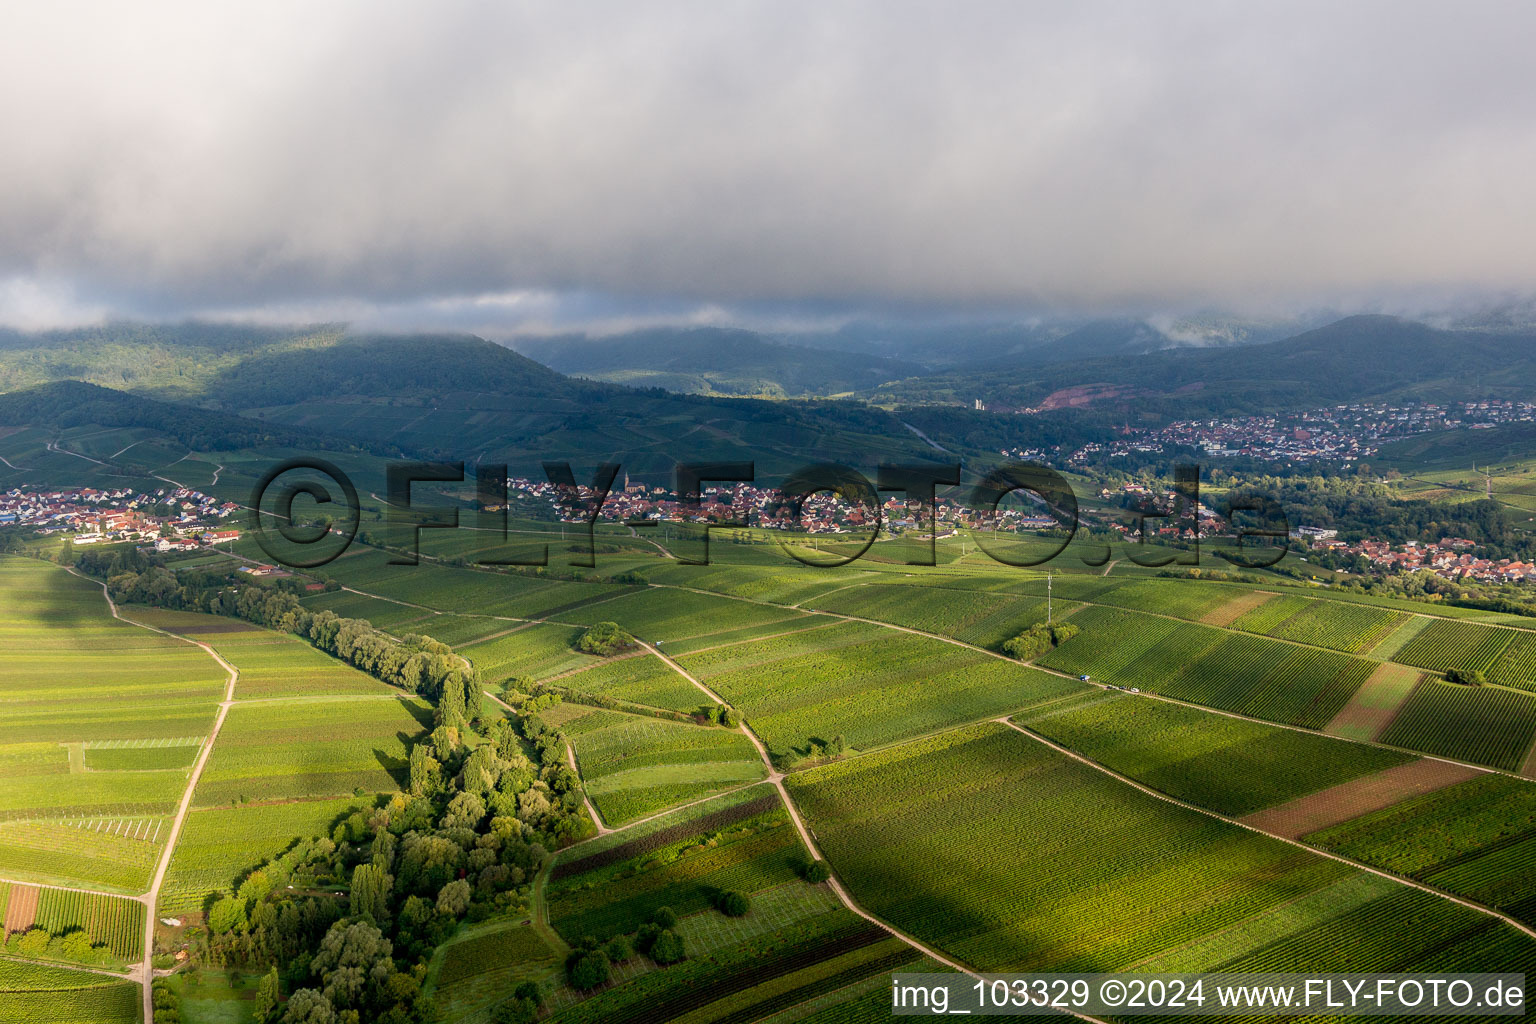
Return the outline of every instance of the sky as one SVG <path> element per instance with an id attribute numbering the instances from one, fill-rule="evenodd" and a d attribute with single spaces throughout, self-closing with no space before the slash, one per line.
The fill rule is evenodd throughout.
<path id="1" fill-rule="evenodd" d="M 1462 294 L 1527 294 L 1536 278 L 1536 6 L 1516 2 L 930 3 L 284 3 L 33 4 L 11 7 L 0 43 L 0 323 L 37 328 L 118 318 L 333 321 L 508 333 L 676 322 L 818 327 L 856 316 L 1401 306 Z"/>

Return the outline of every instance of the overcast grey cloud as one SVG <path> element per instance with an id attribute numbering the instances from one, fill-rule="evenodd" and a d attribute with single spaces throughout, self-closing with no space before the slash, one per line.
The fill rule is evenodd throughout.
<path id="1" fill-rule="evenodd" d="M 1519 3 L 1018 3 L 370 4 L 13 5 L 0 36 L 0 320 L 37 324 L 84 317 L 202 313 L 364 319 L 401 311 L 427 322 L 557 324 L 584 310 L 710 321 L 742 307 L 1107 308 L 1302 303 L 1464 288 L 1526 290 L 1536 278 L 1536 61 L 1536 7 Z"/>

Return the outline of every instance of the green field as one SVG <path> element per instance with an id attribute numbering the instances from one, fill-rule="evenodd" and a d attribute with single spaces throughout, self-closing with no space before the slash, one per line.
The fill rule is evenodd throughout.
<path id="1" fill-rule="evenodd" d="M 1467 687 L 1444 683 L 1431 678 L 1420 683 L 1380 738 L 1381 742 L 1511 771 L 1519 769 L 1536 739 L 1536 696 L 1492 687 Z"/>
<path id="2" fill-rule="evenodd" d="M 575 870 L 558 874 L 549 884 L 548 901 L 550 922 L 566 940 L 631 932 L 658 907 L 667 906 L 683 917 L 710 908 L 712 889 L 733 889 L 751 893 L 794 881 L 793 860 L 803 849 L 782 805 L 757 798 L 733 805 L 747 809 L 749 817 L 730 816 L 731 801 L 714 801 L 672 818 L 646 836 L 629 840 L 613 837 L 604 856 L 588 859 L 573 856 L 561 864 Z"/>
<path id="3" fill-rule="evenodd" d="M 0 556 L 0 650 L 0 781 L 0 873 L 10 877 L 138 892 L 147 886 L 149 869 L 158 850 L 143 823 L 170 813 L 185 788 L 189 756 L 209 731 L 227 676 L 214 660 L 193 645 L 111 617 L 101 586 L 43 562 Z M 131 819 L 134 838 L 124 838 Z"/>
<path id="4" fill-rule="evenodd" d="M 1126 694 L 1102 694 L 1059 710 L 1051 706 L 1015 717 L 1020 724 L 1114 770 L 1178 798 L 1235 817 L 1413 760 L 1410 755 L 1204 712 L 1200 710 Z"/>
<path id="5" fill-rule="evenodd" d="M 1092 607 L 1075 614 L 1071 621 L 1083 632 L 1038 660 L 1042 665 L 1075 675 L 1086 674 L 1105 684 L 1142 689 L 1199 704 L 1293 725 L 1321 728 L 1342 709 L 1374 669 L 1376 663 L 1329 651 L 1124 610 Z"/>
<path id="6" fill-rule="evenodd" d="M 232 708 L 193 799 L 196 807 L 345 795 L 357 789 L 370 793 L 398 790 L 407 770 L 407 744 L 431 729 L 431 710 L 426 703 L 415 698 L 360 697 L 239 705 Z"/>
<path id="7" fill-rule="evenodd" d="M 329 836 L 335 823 L 357 809 L 371 805 L 371 800 L 350 797 L 194 810 L 188 816 L 167 874 L 159 903 L 164 913 L 201 913 L 209 895 L 231 893 L 248 872 L 284 851 L 295 839 Z"/>
<path id="8" fill-rule="evenodd" d="M 561 679 L 559 685 L 581 692 L 619 699 L 658 708 L 688 712 L 711 702 L 708 697 L 658 657 L 642 653 L 634 656 L 610 659 Z"/>
<path id="9" fill-rule="evenodd" d="M 1081 688 L 1081 684 L 937 640 L 866 624 L 852 623 L 812 632 L 742 644 L 683 657 L 679 663 L 743 712 L 752 728 L 776 754 L 785 754 L 818 738 L 825 741 L 844 734 L 849 745 L 862 749 L 924 733 L 941 727 L 1015 711 Z"/>
<path id="10" fill-rule="evenodd" d="M 1428 961 L 1479 964 L 1477 944 L 1489 931 L 1507 928 L 1472 910 L 1427 896 L 1436 927 L 1405 937 L 1400 919 L 1386 912 L 1422 894 L 1389 892 L 1362 905 L 1370 912 L 1354 916 L 1337 899 L 1319 898 L 1303 920 L 1292 919 L 1295 902 L 1359 880 L 1353 869 L 1142 794 L 1000 725 L 986 724 L 791 776 L 787 783 L 839 874 L 865 908 L 983 970 L 1124 970 L 1223 935 L 1186 969 L 1215 969 L 1242 954 L 1239 931 L 1283 931 L 1262 948 L 1285 952 L 1264 958 L 1272 970 L 1302 970 L 1339 961 L 1339 951 L 1362 950 L 1359 962 L 1374 970 L 1397 970 Z M 1536 944 L 1500 933 L 1529 958 Z"/>
<path id="11" fill-rule="evenodd" d="M 609 711 L 595 711 L 568 721 L 562 727 L 573 743 L 586 791 L 607 824 L 617 826 L 677 804 L 760 780 L 767 772 L 750 741 L 739 731 L 667 721 Z"/>
<path id="12" fill-rule="evenodd" d="M 1495 907 L 1531 923 L 1536 923 L 1536 785 L 1502 776 L 1486 775 L 1352 820 L 1306 837 L 1307 841 L 1358 860 L 1406 875 Z"/>

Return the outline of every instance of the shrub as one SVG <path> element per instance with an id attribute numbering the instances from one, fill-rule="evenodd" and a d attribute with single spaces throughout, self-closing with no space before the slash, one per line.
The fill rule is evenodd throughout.
<path id="1" fill-rule="evenodd" d="M 665 965 L 677 962 L 684 958 L 683 940 L 676 932 L 669 929 L 660 932 L 656 937 L 649 951 L 650 958 L 659 965 Z"/>
<path id="2" fill-rule="evenodd" d="M 812 884 L 817 884 L 827 881 L 830 877 L 830 870 L 825 860 L 813 860 L 806 865 L 801 873 L 805 881 Z"/>
<path id="3" fill-rule="evenodd" d="M 568 968 L 568 978 L 572 987 L 584 991 L 594 989 L 608 981 L 610 973 L 610 959 L 601 949 L 581 953 L 574 957 Z"/>
<path id="4" fill-rule="evenodd" d="M 651 916 L 651 923 L 655 924 L 659 929 L 670 930 L 676 926 L 678 919 L 676 913 L 668 906 L 657 907 Z"/>
<path id="5" fill-rule="evenodd" d="M 603 657 L 610 656 L 636 647 L 636 640 L 612 621 L 595 623 L 586 630 L 576 642 L 576 648 L 583 652 Z"/>
<path id="6" fill-rule="evenodd" d="M 603 948 L 610 961 L 616 963 L 621 963 L 630 959 L 633 955 L 634 951 L 629 940 L 621 935 L 611 939 Z"/>
<path id="7" fill-rule="evenodd" d="M 725 915 L 731 917 L 742 917 L 750 910 L 750 902 L 747 896 L 741 892 L 732 890 L 721 893 L 716 901 L 716 907 Z"/>

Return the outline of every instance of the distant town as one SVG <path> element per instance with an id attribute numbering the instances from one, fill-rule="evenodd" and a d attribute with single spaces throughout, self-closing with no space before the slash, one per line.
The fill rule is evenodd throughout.
<path id="1" fill-rule="evenodd" d="M 163 488 L 150 492 L 121 489 L 82 488 L 29 491 L 14 489 L 0 495 L 0 526 L 23 526 L 43 536 L 66 533 L 74 545 L 129 542 L 150 543 L 159 551 L 189 550 L 231 542 L 239 538 L 240 531 L 220 527 L 221 523 L 239 510 L 241 506 L 186 488 Z"/>
<path id="2" fill-rule="evenodd" d="M 1280 463 L 1319 461 L 1352 464 L 1376 455 L 1382 442 L 1429 432 L 1457 429 L 1489 429 L 1505 423 L 1536 421 L 1536 404 L 1493 399 L 1455 404 L 1410 403 L 1352 403 L 1288 414 L 1221 419 L 1176 421 L 1158 429 L 1126 429 L 1114 441 L 1090 443 L 1074 449 L 1004 448 L 1000 453 L 1012 458 L 1045 460 L 1061 467 L 1080 466 L 1111 458 L 1160 453 L 1175 449 L 1195 449 L 1215 458 L 1243 458 Z"/>
<path id="3" fill-rule="evenodd" d="M 242 532 L 225 525 L 243 506 L 192 489 L 167 487 L 152 491 L 80 489 L 12 490 L 0 494 L 0 527 L 22 527 L 43 536 L 62 535 L 75 545 L 135 542 L 162 553 L 189 552 L 238 541 Z M 736 520 L 754 528 L 788 530 L 819 536 L 867 532 L 876 515 L 870 510 L 821 491 L 805 500 L 798 523 L 782 491 L 745 484 L 706 487 L 698 506 L 684 503 L 670 490 L 623 480 L 610 493 L 600 508 L 599 521 L 635 525 Z M 1300 525 L 1289 536 L 1305 551 L 1343 560 L 1348 571 L 1385 575 L 1429 572 L 1450 582 L 1536 583 L 1536 562 L 1479 557 L 1473 540 L 1458 538 L 1390 544 L 1375 538 L 1344 542 L 1336 530 Z M 932 506 L 892 496 L 877 507 L 881 528 L 889 535 L 926 531 L 931 517 L 936 537 L 954 536 L 958 530 L 1051 531 L 1062 525 L 1043 510 L 1004 506 L 991 515 L 939 495 Z M 574 501 L 568 489 L 539 479 L 513 478 L 508 481 L 509 497 L 543 504 L 555 522 L 583 523 L 593 493 L 579 487 Z M 1148 522 L 1147 535 L 1164 541 L 1189 542 L 1231 535 L 1228 521 L 1201 502 L 1192 511 Z M 1176 511 L 1180 496 L 1132 481 L 1098 491 L 1100 501 L 1170 513 Z M 1131 536 L 1139 532 L 1137 518 L 1121 510 L 1081 510 L 1086 525 Z"/>

